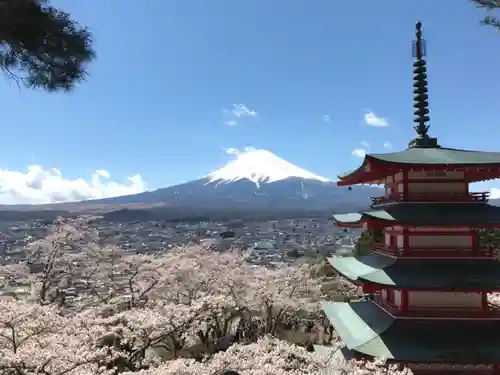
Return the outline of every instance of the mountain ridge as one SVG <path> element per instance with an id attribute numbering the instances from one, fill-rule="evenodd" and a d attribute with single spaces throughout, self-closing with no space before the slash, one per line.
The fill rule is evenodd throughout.
<path id="1" fill-rule="evenodd" d="M 223 167 L 198 179 L 167 187 L 131 195 L 77 202 L 70 202 L 42 205 L 24 205 L 0 206 L 0 217 L 27 217 L 33 212 L 49 216 L 80 213 L 93 214 L 103 214 L 110 219 L 123 218 L 130 220 L 148 220 L 210 217 L 219 218 L 244 217 L 261 217 L 329 216 L 333 213 L 358 211 L 367 209 L 371 203 L 371 197 L 384 195 L 384 190 L 380 187 L 357 185 L 350 188 L 337 186 L 336 182 L 298 167 L 266 150 L 248 150 L 236 154 L 234 159 Z M 499 200 L 490 200 L 491 204 L 496 205 L 500 204 Z"/>
<path id="2" fill-rule="evenodd" d="M 383 190 L 378 187 L 366 186 L 355 186 L 351 188 L 338 187 L 335 182 L 296 166 L 267 150 L 259 149 L 248 149 L 244 152 L 237 153 L 234 159 L 221 168 L 202 177 L 185 183 L 133 195 L 88 201 L 87 204 L 156 204 L 163 203 L 165 207 L 190 209 L 219 210 L 279 211 L 286 210 L 320 211 L 333 210 L 339 207 L 367 207 L 370 203 L 370 196 L 382 194 Z"/>
<path id="3" fill-rule="evenodd" d="M 253 182 L 258 186 L 262 183 L 270 183 L 290 178 L 301 178 L 309 180 L 315 180 L 323 182 L 331 182 L 331 180 L 305 170 L 277 156 L 268 150 L 260 149 L 251 149 L 246 152 L 237 154 L 236 159 L 230 162 L 223 167 L 203 177 L 209 179 L 208 183 L 217 182 L 233 182 L 246 179 Z"/>

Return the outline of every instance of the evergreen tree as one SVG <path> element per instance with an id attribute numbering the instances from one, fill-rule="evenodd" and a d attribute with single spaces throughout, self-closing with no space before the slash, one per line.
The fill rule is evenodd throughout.
<path id="1" fill-rule="evenodd" d="M 483 24 L 492 26 L 500 32 L 500 22 L 499 17 L 495 15 L 500 9 L 500 0 L 472 0 L 475 4 L 481 8 L 486 9 L 487 15 L 483 18 L 482 22 Z"/>
<path id="2" fill-rule="evenodd" d="M 373 248 L 374 243 L 384 243 L 384 236 L 382 230 L 378 229 L 368 229 L 363 232 L 357 242 L 355 249 L 355 255 L 358 256 L 369 255 Z"/>
<path id="3" fill-rule="evenodd" d="M 485 228 L 477 230 L 479 245 L 480 248 L 487 248 L 490 252 L 497 251 L 500 247 L 500 229 L 492 228 Z"/>
<path id="4" fill-rule="evenodd" d="M 89 30 L 70 18 L 69 14 L 50 5 L 48 0 L 0 0 L 0 67 L 7 77 L 27 87 L 38 88 L 48 91 L 70 91 L 87 76 L 87 64 L 94 59 L 95 54 L 92 48 L 92 39 Z"/>

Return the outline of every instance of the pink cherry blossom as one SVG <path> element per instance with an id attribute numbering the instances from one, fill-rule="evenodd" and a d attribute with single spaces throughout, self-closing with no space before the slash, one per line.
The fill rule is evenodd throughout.
<path id="1" fill-rule="evenodd" d="M 279 339 L 281 333 L 299 321 L 299 325 L 324 320 L 318 304 L 323 297 L 323 280 L 311 266 L 278 265 L 273 267 L 257 266 L 247 263 L 243 253 L 236 251 L 214 252 L 202 246 L 196 245 L 173 249 L 167 253 L 132 255 L 114 246 L 101 246 L 98 232 L 89 228 L 84 218 L 73 220 L 58 220 L 45 239 L 27 242 L 28 264 L 0 267 L 0 275 L 30 283 L 31 295 L 27 297 L 0 298 L 0 375 L 109 375 L 125 374 L 158 375 L 211 375 L 226 369 L 233 369 L 244 375 L 354 374 L 359 375 L 377 374 L 406 375 L 408 371 L 399 372 L 380 361 L 340 363 Z M 340 279 L 330 278 L 341 296 L 356 294 L 355 290 Z M 70 298 L 70 290 L 78 290 L 78 296 Z"/>

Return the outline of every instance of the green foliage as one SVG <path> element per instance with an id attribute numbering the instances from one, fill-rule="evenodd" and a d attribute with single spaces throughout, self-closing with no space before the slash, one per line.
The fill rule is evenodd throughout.
<path id="1" fill-rule="evenodd" d="M 376 231 L 372 229 L 368 229 L 363 232 L 359 238 L 356 244 L 356 248 L 354 250 L 354 255 L 361 256 L 370 254 L 373 248 L 373 244 L 376 242 L 376 238 L 378 238 Z"/>
<path id="2" fill-rule="evenodd" d="M 87 74 L 86 65 L 96 57 L 92 47 L 92 40 L 91 35 L 87 28 L 80 25 L 71 19 L 69 14 L 49 5 L 47 0 L 0 0 L 0 67 L 7 77 L 29 88 L 40 88 L 47 91 L 69 91 L 86 78 Z"/>
<path id="3" fill-rule="evenodd" d="M 380 229 L 373 229 L 369 231 L 371 231 L 373 239 L 375 243 L 383 243 L 385 240 L 384 236 L 384 232 Z"/>
<path id="4" fill-rule="evenodd" d="M 477 230 L 479 246 L 481 248 L 485 248 L 491 250 L 496 250 L 500 248 L 500 229 L 492 228 L 485 228 Z"/>
<path id="5" fill-rule="evenodd" d="M 486 25 L 492 26 L 500 32 L 500 21 L 498 17 L 493 14 L 500 9 L 500 0 L 472 0 L 478 7 L 486 9 L 487 14 L 481 22 Z"/>
<path id="6" fill-rule="evenodd" d="M 378 229 L 369 229 L 364 231 L 360 237 L 356 245 L 355 250 L 355 255 L 358 256 L 368 255 L 371 253 L 374 243 L 380 243 L 384 241 L 384 235 L 382 230 Z"/>

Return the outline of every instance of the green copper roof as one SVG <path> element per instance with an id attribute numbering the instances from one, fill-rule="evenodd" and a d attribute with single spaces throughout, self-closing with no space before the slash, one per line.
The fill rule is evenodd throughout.
<path id="1" fill-rule="evenodd" d="M 398 223 L 404 223 L 412 225 L 474 225 L 489 224 L 500 225 L 500 207 L 492 206 L 482 203 L 433 203 L 427 204 L 405 203 L 389 204 L 382 209 L 373 209 L 359 213 L 339 214 L 333 215 L 334 219 L 340 223 L 351 224 L 355 224 L 365 220 L 375 220 L 386 221 L 389 226 Z"/>
<path id="2" fill-rule="evenodd" d="M 348 303 L 325 302 L 323 306 L 325 313 L 347 348 L 369 356 L 386 358 L 392 360 L 411 362 L 432 362 L 466 364 L 487 364 L 500 362 L 500 322 L 496 320 L 460 320 L 402 319 L 392 316 L 371 301 L 360 301 Z"/>
<path id="3" fill-rule="evenodd" d="M 342 275 L 351 280 L 377 284 L 387 286 L 414 289 L 423 289 L 430 290 L 434 289 L 453 288 L 458 290 L 495 289 L 500 288 L 500 263 L 495 259 L 482 259 L 474 260 L 458 259 L 454 260 L 444 259 L 426 259 L 420 260 L 414 259 L 394 258 L 377 254 L 372 254 L 367 256 L 355 257 L 334 257 L 328 258 L 329 263 Z"/>
<path id="4" fill-rule="evenodd" d="M 439 147 L 412 147 L 399 152 L 379 154 L 367 154 L 365 158 L 365 162 L 357 169 L 342 173 L 337 176 L 342 180 L 348 176 L 364 170 L 364 166 L 367 160 L 374 159 L 383 162 L 398 164 L 415 165 L 450 166 L 484 166 L 500 164 L 500 152 L 488 152 L 467 150 Z"/>
<path id="5" fill-rule="evenodd" d="M 381 154 L 370 154 L 366 157 L 373 158 L 384 162 L 408 164 L 420 164 L 443 165 L 471 165 L 496 164 L 500 164 L 500 152 L 489 152 L 464 150 L 449 148 L 423 148 L 413 147 L 400 152 Z"/>

